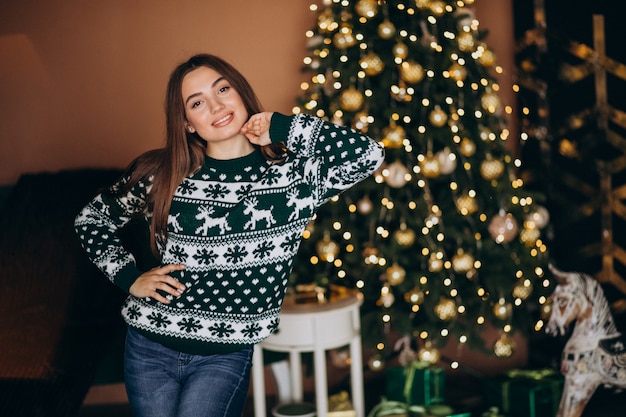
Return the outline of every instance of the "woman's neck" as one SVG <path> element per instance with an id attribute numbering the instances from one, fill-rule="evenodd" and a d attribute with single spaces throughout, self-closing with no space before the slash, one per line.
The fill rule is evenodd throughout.
<path id="1" fill-rule="evenodd" d="M 206 155 L 212 159 L 221 160 L 228 160 L 242 157 L 250 154 L 254 149 L 254 147 L 244 135 L 239 135 L 226 141 L 208 143 L 206 149 Z"/>

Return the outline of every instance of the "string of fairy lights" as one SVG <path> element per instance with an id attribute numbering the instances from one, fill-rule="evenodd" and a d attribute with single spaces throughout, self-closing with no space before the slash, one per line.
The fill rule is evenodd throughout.
<path id="1" fill-rule="evenodd" d="M 530 302 L 543 307 L 547 298 L 535 289 L 545 289 L 550 285 L 543 273 L 548 251 L 541 234 L 549 223 L 549 214 L 515 174 L 522 163 L 508 152 L 505 144 L 512 136 L 504 117 L 514 110 L 500 101 L 500 87 L 492 74 L 502 73 L 471 9 L 474 0 L 445 1 L 441 0 L 325 0 L 309 7 L 317 16 L 316 25 L 305 33 L 310 54 L 303 59 L 304 69 L 310 78 L 301 84 L 302 95 L 293 112 L 314 114 L 340 125 L 350 126 L 379 140 L 386 147 L 386 161 L 374 176 L 325 206 L 304 233 L 302 275 L 318 273 L 325 282 L 349 283 L 375 299 L 370 309 L 385 334 L 391 328 L 418 340 L 417 358 L 435 363 L 439 358 L 439 350 L 453 334 L 459 344 L 476 342 L 483 327 L 490 322 L 499 330 L 499 339 L 488 349 L 499 358 L 511 356 L 515 348 L 511 333 L 515 328 L 514 318 Z M 377 336 L 371 367 L 382 366 L 388 345 L 383 337 Z M 538 329 L 543 325 L 540 318 L 534 326 Z M 524 132 L 514 140 L 525 140 Z"/>

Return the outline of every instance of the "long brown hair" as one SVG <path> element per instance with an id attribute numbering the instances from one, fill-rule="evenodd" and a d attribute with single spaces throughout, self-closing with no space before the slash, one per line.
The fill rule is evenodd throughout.
<path id="1" fill-rule="evenodd" d="M 183 179 L 201 167 L 205 158 L 206 142 L 195 133 L 188 133 L 185 128 L 186 119 L 182 91 L 182 83 L 185 76 L 190 72 L 200 67 L 207 67 L 213 69 L 225 78 L 241 97 L 249 116 L 263 111 L 261 104 L 249 83 L 241 73 L 225 60 L 211 54 L 198 54 L 177 66 L 170 76 L 167 87 L 165 108 L 166 122 L 166 142 L 164 148 L 144 153 L 132 163 L 133 171 L 129 182 L 125 188 L 127 190 L 143 178 L 153 175 L 153 184 L 148 197 L 148 212 L 152 212 L 150 227 L 150 246 L 154 255 L 160 258 L 157 247 L 157 239 L 163 243 L 167 237 L 167 224 L 171 201 L 176 189 Z M 274 161 L 283 159 L 286 151 L 284 144 L 275 143 L 260 148 L 266 159 Z"/>

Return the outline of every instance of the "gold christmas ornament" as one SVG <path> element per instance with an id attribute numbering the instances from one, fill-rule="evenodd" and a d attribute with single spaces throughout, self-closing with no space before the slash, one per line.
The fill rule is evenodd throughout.
<path id="1" fill-rule="evenodd" d="M 395 301 L 395 297 L 389 285 L 390 284 L 385 284 L 381 289 L 381 294 L 379 299 L 378 302 L 379 305 L 385 307 L 385 308 L 389 308 L 393 305 Z"/>
<path id="2" fill-rule="evenodd" d="M 374 17 L 378 11 L 378 0 L 359 0 L 355 6 L 355 10 L 357 14 L 363 17 L 370 18 Z"/>
<path id="3" fill-rule="evenodd" d="M 339 252 L 339 245 L 331 239 L 327 231 L 324 235 L 323 239 L 316 244 L 317 253 L 320 259 L 326 262 L 333 262 L 338 254 Z"/>
<path id="4" fill-rule="evenodd" d="M 530 248 L 535 246 L 537 241 L 541 237 L 541 230 L 535 227 L 530 228 L 524 227 L 520 232 L 520 241 Z"/>
<path id="5" fill-rule="evenodd" d="M 408 181 L 407 176 L 409 174 L 409 170 L 405 165 L 398 161 L 393 161 L 387 168 L 387 174 L 385 177 L 385 182 L 390 186 L 394 188 L 400 188 L 404 186 Z"/>
<path id="6" fill-rule="evenodd" d="M 490 154 L 487 154 L 486 159 L 481 162 L 480 169 L 481 176 L 485 179 L 490 181 L 497 179 L 501 177 L 505 170 L 505 165 L 501 160 L 493 158 Z"/>
<path id="7" fill-rule="evenodd" d="M 404 282 L 406 275 L 406 270 L 400 266 L 397 262 L 395 262 L 386 269 L 386 275 L 388 283 L 393 286 L 398 285 Z"/>
<path id="8" fill-rule="evenodd" d="M 430 112 L 429 116 L 429 120 L 432 125 L 436 127 L 441 127 L 445 125 L 448 119 L 448 116 L 445 111 L 442 110 L 439 106 L 435 106 L 435 108 Z"/>
<path id="9" fill-rule="evenodd" d="M 409 52 L 408 46 L 402 42 L 398 42 L 393 46 L 392 51 L 393 54 L 395 58 L 403 60 L 408 56 Z"/>
<path id="10" fill-rule="evenodd" d="M 418 288 L 414 288 L 404 294 L 404 298 L 406 302 L 412 305 L 421 305 L 423 302 L 425 298 L 424 292 L 420 289 Z"/>
<path id="11" fill-rule="evenodd" d="M 339 49 L 345 49 L 356 45 L 357 41 L 353 34 L 352 29 L 350 25 L 344 23 L 339 30 L 333 37 L 333 44 Z"/>
<path id="12" fill-rule="evenodd" d="M 399 229 L 394 232 L 393 236 L 395 240 L 399 245 L 403 247 L 407 247 L 411 246 L 415 242 L 416 234 L 413 230 L 408 228 L 405 222 L 402 222 Z"/>
<path id="13" fill-rule="evenodd" d="M 454 300 L 449 298 L 441 297 L 437 305 L 435 306 L 434 311 L 436 315 L 439 319 L 443 321 L 447 321 L 451 320 L 455 317 L 457 313 L 457 309 L 456 304 Z"/>
<path id="14" fill-rule="evenodd" d="M 379 259 L 380 259 L 380 251 L 376 248 L 372 246 L 368 246 L 363 249 L 362 254 L 365 263 L 369 265 L 373 264 L 377 264 Z"/>
<path id="15" fill-rule="evenodd" d="M 533 292 L 533 286 L 531 280 L 524 280 L 517 283 L 513 289 L 513 296 L 522 300 L 526 300 Z"/>
<path id="16" fill-rule="evenodd" d="M 469 32 L 463 32 L 458 35 L 457 40 L 458 45 L 460 50 L 464 52 L 469 52 L 473 51 L 475 44 L 475 40 L 473 35 Z"/>
<path id="17" fill-rule="evenodd" d="M 536 205 L 531 212 L 526 215 L 525 220 L 526 222 L 531 223 L 537 228 L 542 229 L 548 225 L 550 218 L 549 212 L 544 206 Z"/>
<path id="18" fill-rule="evenodd" d="M 478 207 L 476 200 L 466 192 L 458 197 L 455 201 L 457 209 L 461 214 L 465 215 L 469 215 L 474 213 L 477 211 Z"/>
<path id="19" fill-rule="evenodd" d="M 399 148 L 403 146 L 403 142 L 406 137 L 406 133 L 405 129 L 401 126 L 397 125 L 392 121 L 390 125 L 384 128 L 382 132 L 383 136 L 382 142 L 385 147 L 390 148 Z"/>
<path id="20" fill-rule="evenodd" d="M 355 116 L 353 120 L 353 127 L 357 130 L 358 130 L 363 133 L 367 133 L 369 129 L 369 116 L 368 112 L 364 111 L 359 111 Z"/>
<path id="21" fill-rule="evenodd" d="M 502 210 L 491 219 L 488 226 L 488 230 L 493 239 L 498 243 L 507 243 L 514 239 L 518 231 L 518 224 L 512 213 L 507 213 Z"/>
<path id="22" fill-rule="evenodd" d="M 514 341 L 504 332 L 495 343 L 494 346 L 494 354 L 498 357 L 502 358 L 506 358 L 511 357 L 514 351 L 515 347 Z"/>
<path id="23" fill-rule="evenodd" d="M 444 263 L 442 259 L 437 255 L 438 254 L 434 252 L 430 254 L 428 261 L 428 268 L 430 272 L 438 272 L 442 270 L 444 265 Z"/>
<path id="24" fill-rule="evenodd" d="M 506 320 L 510 319 L 512 314 L 513 308 L 511 303 L 507 303 L 502 297 L 493 307 L 493 313 L 496 318 L 500 320 Z"/>
<path id="25" fill-rule="evenodd" d="M 450 148 L 447 147 L 442 150 L 436 153 L 436 157 L 439 162 L 440 172 L 445 175 L 450 174 L 456 169 L 457 163 L 457 159 L 455 153 L 451 152 Z"/>
<path id="26" fill-rule="evenodd" d="M 322 13 L 318 17 L 317 25 L 321 32 L 332 32 L 336 27 L 337 23 L 335 22 L 333 13 L 332 9 L 328 8 Z"/>
<path id="27" fill-rule="evenodd" d="M 461 65 L 457 62 L 456 62 L 452 64 L 448 70 L 448 74 L 449 73 L 451 78 L 452 78 L 456 81 L 464 81 L 467 75 L 467 71 L 465 67 L 466 66 Z"/>
<path id="28" fill-rule="evenodd" d="M 420 169 L 420 173 L 426 178 L 434 178 L 439 176 L 441 172 L 439 158 L 431 153 L 425 156 L 419 163 Z"/>
<path id="29" fill-rule="evenodd" d="M 403 102 L 408 102 L 412 101 L 412 95 L 408 91 L 405 82 L 401 79 L 397 86 L 392 85 L 390 89 L 391 90 L 390 94 L 396 101 Z"/>
<path id="30" fill-rule="evenodd" d="M 373 209 L 373 203 L 371 199 L 370 199 L 368 195 L 365 195 L 364 197 L 357 202 L 357 209 L 359 213 L 366 215 L 370 213 Z"/>
<path id="31" fill-rule="evenodd" d="M 419 83 L 424 78 L 425 72 L 423 67 L 417 62 L 413 60 L 409 60 L 407 61 L 403 61 L 400 66 L 400 77 L 405 81 L 409 83 L 414 84 Z"/>
<path id="32" fill-rule="evenodd" d="M 488 112 L 492 114 L 500 113 L 501 109 L 501 101 L 499 96 L 492 91 L 490 90 L 486 92 L 481 96 L 481 107 Z"/>
<path id="33" fill-rule="evenodd" d="M 378 25 L 378 35 L 383 39 L 390 39 L 395 36 L 396 32 L 396 28 L 394 24 L 390 21 L 386 19 Z"/>
<path id="34" fill-rule="evenodd" d="M 362 106 L 364 102 L 364 96 L 359 90 L 354 87 L 350 87 L 342 92 L 339 99 L 340 105 L 344 110 L 351 111 L 358 111 Z"/>
<path id="35" fill-rule="evenodd" d="M 361 67 L 368 76 L 374 76 L 380 74 L 384 69 L 385 65 L 381 58 L 377 54 L 370 52 L 360 60 L 359 63 Z"/>
<path id="36" fill-rule="evenodd" d="M 494 52 L 489 49 L 485 48 L 482 53 L 477 59 L 480 64 L 486 67 L 490 67 L 494 65 L 496 60 L 496 58 Z"/>
<path id="37" fill-rule="evenodd" d="M 466 157 L 470 157 L 473 156 L 476 151 L 476 145 L 473 141 L 468 138 L 463 138 L 460 143 L 459 146 L 459 151 L 462 155 Z"/>
<path id="38" fill-rule="evenodd" d="M 452 266 L 455 272 L 463 274 L 473 269 L 474 265 L 474 258 L 471 254 L 466 252 L 461 248 L 457 249 L 457 253 L 453 256 L 452 261 Z"/>
<path id="39" fill-rule="evenodd" d="M 440 359 L 440 354 L 439 350 L 432 346 L 431 342 L 427 342 L 423 347 L 419 349 L 417 355 L 420 361 L 432 364 L 436 364 Z"/>
<path id="40" fill-rule="evenodd" d="M 433 14 L 437 17 L 439 17 L 443 16 L 446 12 L 446 2 L 439 0 L 434 0 L 430 2 L 429 8 Z"/>

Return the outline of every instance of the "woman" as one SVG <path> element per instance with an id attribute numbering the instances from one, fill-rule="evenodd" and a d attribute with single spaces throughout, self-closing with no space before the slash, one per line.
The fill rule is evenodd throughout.
<path id="1" fill-rule="evenodd" d="M 278 326 L 281 303 L 303 231 L 320 205 L 373 173 L 385 158 L 381 145 L 349 128 L 336 126 L 310 116 L 263 112 L 251 86 L 235 68 L 215 55 L 195 55 L 174 70 L 168 82 L 166 101 L 167 140 L 164 148 L 145 153 L 136 159 L 118 182 L 92 200 L 76 218 L 74 227 L 89 257 L 111 281 L 129 294 L 121 310 L 128 327 L 125 354 L 125 381 L 134 416 L 241 416 L 247 394 L 253 345 L 270 335 Z M 150 245 L 161 265 L 145 272 L 138 269 L 133 255 L 124 248 L 117 232 L 136 216 L 144 216 L 150 224 Z"/>

